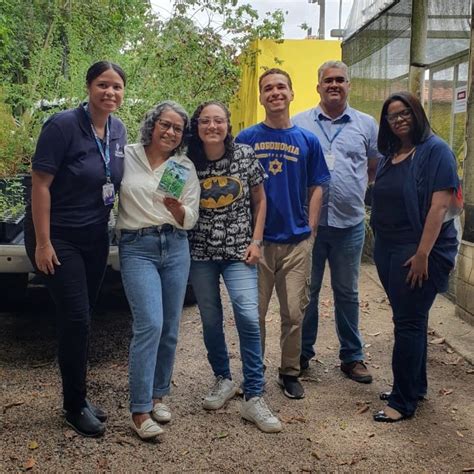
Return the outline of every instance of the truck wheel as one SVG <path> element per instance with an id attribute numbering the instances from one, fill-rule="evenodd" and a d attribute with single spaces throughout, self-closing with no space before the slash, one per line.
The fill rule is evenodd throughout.
<path id="1" fill-rule="evenodd" d="M 8 304 L 17 304 L 24 301 L 25 296 L 28 284 L 28 273 L 4 273 L 0 275 L 0 293 L 3 295 L 0 299 L 1 304 L 7 303 Z"/>

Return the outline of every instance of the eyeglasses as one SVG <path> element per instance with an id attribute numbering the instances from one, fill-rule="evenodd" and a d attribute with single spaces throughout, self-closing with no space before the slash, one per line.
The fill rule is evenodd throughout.
<path id="1" fill-rule="evenodd" d="M 171 128 L 173 129 L 176 135 L 181 135 L 184 133 L 184 129 L 182 126 L 176 125 L 166 120 L 159 119 L 158 118 L 157 123 L 162 131 L 167 131 Z"/>
<path id="2" fill-rule="evenodd" d="M 389 124 L 393 124 L 397 122 L 400 117 L 402 120 L 406 120 L 411 117 L 411 108 L 407 108 L 397 113 L 394 113 L 385 115 L 386 120 Z"/>
<path id="3" fill-rule="evenodd" d="M 202 118 L 198 118 L 198 124 L 204 126 L 208 126 L 212 122 L 216 125 L 222 125 L 226 123 L 227 119 L 223 117 L 204 117 Z"/>
<path id="4" fill-rule="evenodd" d="M 346 82 L 348 82 L 346 78 L 342 76 L 339 76 L 335 77 L 329 77 L 322 80 L 322 83 L 325 85 L 330 85 L 334 82 L 336 82 L 338 84 L 342 84 Z"/>

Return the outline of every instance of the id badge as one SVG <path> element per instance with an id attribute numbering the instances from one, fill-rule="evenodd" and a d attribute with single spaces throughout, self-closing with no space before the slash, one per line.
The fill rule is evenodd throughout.
<path id="1" fill-rule="evenodd" d="M 107 183 L 103 185 L 102 190 L 102 194 L 104 205 L 108 206 L 109 205 L 113 205 L 115 200 L 115 192 L 113 183 Z"/>
<path id="2" fill-rule="evenodd" d="M 328 153 L 324 155 L 329 172 L 330 171 L 334 170 L 335 162 L 336 158 L 334 154 L 332 152 L 328 152 Z"/>

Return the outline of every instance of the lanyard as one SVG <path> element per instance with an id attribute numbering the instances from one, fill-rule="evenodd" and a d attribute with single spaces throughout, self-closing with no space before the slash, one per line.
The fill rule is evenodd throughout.
<path id="1" fill-rule="evenodd" d="M 102 142 L 98 136 L 95 128 L 93 124 L 91 116 L 88 107 L 88 103 L 84 104 L 84 109 L 89 120 L 91 127 L 92 132 L 96 142 L 97 147 L 104 163 L 107 183 L 111 183 L 110 157 L 110 116 L 108 117 L 106 125 L 106 130 L 105 151 Z"/>
<path id="2" fill-rule="evenodd" d="M 330 139 L 326 131 L 323 127 L 319 119 L 316 119 L 316 122 L 320 128 L 327 140 L 329 144 L 329 148 L 331 151 L 332 147 L 332 144 L 337 137 L 341 132 L 347 123 L 348 122 L 344 122 L 338 129 L 332 137 Z"/>

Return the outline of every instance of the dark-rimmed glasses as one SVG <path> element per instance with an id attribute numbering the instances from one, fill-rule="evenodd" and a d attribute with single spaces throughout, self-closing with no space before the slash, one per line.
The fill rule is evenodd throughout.
<path id="1" fill-rule="evenodd" d="M 389 124 L 393 124 L 397 122 L 399 118 L 403 120 L 406 120 L 411 117 L 411 108 L 407 108 L 399 112 L 385 115 L 386 120 Z"/>
<path id="2" fill-rule="evenodd" d="M 181 125 L 176 125 L 166 120 L 158 119 L 156 123 L 157 123 L 162 131 L 167 131 L 171 128 L 173 129 L 175 134 L 177 135 L 181 135 L 184 133 L 184 129 Z"/>

